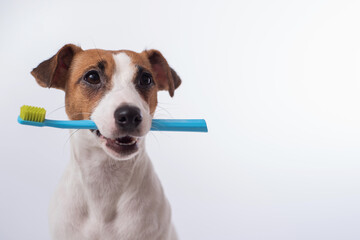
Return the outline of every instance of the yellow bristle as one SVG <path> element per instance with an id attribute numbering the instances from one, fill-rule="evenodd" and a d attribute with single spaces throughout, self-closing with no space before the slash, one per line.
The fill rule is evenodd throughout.
<path id="1" fill-rule="evenodd" d="M 36 107 L 25 105 L 23 105 L 20 109 L 20 118 L 26 121 L 28 121 L 43 122 L 45 119 L 46 111 L 44 108 Z"/>

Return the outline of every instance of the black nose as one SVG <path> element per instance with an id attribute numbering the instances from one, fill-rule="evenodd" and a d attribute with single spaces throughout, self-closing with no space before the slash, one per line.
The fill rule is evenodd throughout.
<path id="1" fill-rule="evenodd" d="M 120 107 L 115 111 L 114 116 L 116 124 L 122 129 L 124 130 L 131 131 L 133 130 L 141 123 L 142 119 L 141 113 L 139 108 L 132 106 L 126 105 Z"/>

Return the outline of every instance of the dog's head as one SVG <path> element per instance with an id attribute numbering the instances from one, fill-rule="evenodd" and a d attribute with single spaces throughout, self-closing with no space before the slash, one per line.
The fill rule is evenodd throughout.
<path id="1" fill-rule="evenodd" d="M 53 57 L 41 63 L 31 72 L 40 86 L 65 90 L 65 103 L 67 116 L 72 120 L 92 119 L 99 129 L 92 132 L 92 136 L 105 152 L 115 159 L 122 160 L 129 159 L 137 154 L 144 137 L 150 129 L 152 117 L 157 105 L 157 91 L 162 90 L 167 90 L 170 96 L 174 96 L 174 90 L 181 84 L 181 80 L 174 70 L 169 66 L 166 60 L 158 50 L 148 50 L 138 53 L 126 50 L 116 51 L 109 51 L 97 49 L 83 50 L 77 46 L 69 44 L 61 48 Z"/>

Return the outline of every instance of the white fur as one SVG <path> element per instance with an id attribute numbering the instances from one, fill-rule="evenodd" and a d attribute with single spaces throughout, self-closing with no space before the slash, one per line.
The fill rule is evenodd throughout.
<path id="1" fill-rule="evenodd" d="M 136 66 L 131 61 L 130 57 L 124 53 L 120 53 L 115 55 L 114 54 L 114 59 L 116 67 L 112 79 L 113 87 L 102 99 L 94 111 L 91 117 L 97 125 L 101 133 L 106 137 L 111 138 L 118 137 L 119 133 L 115 125 L 114 116 L 114 112 L 120 105 L 129 104 L 138 107 L 141 111 L 144 120 L 141 122 L 139 135 L 142 136 L 150 130 L 151 124 L 151 117 L 147 103 L 143 100 L 137 91 L 132 81 L 136 71 Z"/>
<path id="2" fill-rule="evenodd" d="M 109 239 L 135 240 L 140 239 L 148 240 L 177 239 L 175 231 L 171 223 L 171 211 L 167 200 L 164 195 L 162 187 L 155 173 L 149 158 L 145 151 L 144 137 L 140 139 L 138 152 L 125 160 L 109 151 L 96 135 L 87 130 L 79 130 L 71 137 L 71 160 L 61 180 L 58 188 L 50 204 L 49 219 L 52 238 L 56 240 Z M 131 59 L 123 52 L 114 56 L 116 64 L 116 70 L 112 79 L 113 87 L 103 98 L 93 112 L 92 117 L 102 134 L 107 137 L 115 137 L 119 133 L 115 127 L 113 113 L 118 106 L 124 103 L 132 104 L 140 108 L 143 116 L 143 120 L 140 135 L 144 136 L 149 131 L 151 124 L 151 116 L 147 105 L 137 92 L 131 81 L 136 71 L 135 66 L 131 63 Z"/>

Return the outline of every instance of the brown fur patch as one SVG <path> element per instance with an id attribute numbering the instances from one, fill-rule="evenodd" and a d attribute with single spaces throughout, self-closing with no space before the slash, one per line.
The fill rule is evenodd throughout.
<path id="1" fill-rule="evenodd" d="M 111 80 L 115 67 L 115 63 L 111 52 L 97 49 L 93 49 L 78 53 L 74 58 L 73 62 L 70 69 L 69 78 L 66 84 L 65 90 L 66 94 L 65 100 L 66 106 L 66 111 L 69 119 L 74 120 L 89 119 L 94 109 L 105 94 L 107 92 L 111 89 Z M 102 83 L 99 88 L 95 88 L 82 80 L 83 76 L 90 70 L 97 70 L 100 74 Z M 101 64 L 103 64 L 103 69 L 101 65 Z"/>

